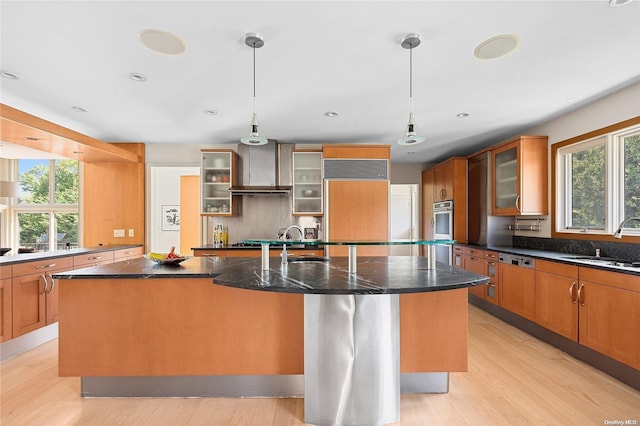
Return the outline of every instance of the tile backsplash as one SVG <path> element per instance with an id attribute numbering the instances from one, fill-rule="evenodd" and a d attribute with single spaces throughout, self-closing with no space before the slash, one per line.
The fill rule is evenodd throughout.
<path id="1" fill-rule="evenodd" d="M 542 238 L 515 236 L 513 238 L 513 248 L 519 248 L 544 250 L 582 255 L 596 255 L 596 249 L 600 249 L 600 255 L 603 257 L 610 257 L 631 260 L 640 260 L 640 244 L 619 242 L 613 242 L 590 240 L 580 240 L 549 238 Z"/>

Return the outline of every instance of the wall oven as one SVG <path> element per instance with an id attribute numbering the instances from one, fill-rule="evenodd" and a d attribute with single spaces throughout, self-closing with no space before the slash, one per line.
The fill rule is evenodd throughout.
<path id="1" fill-rule="evenodd" d="M 453 240 L 453 201 L 443 201 L 434 203 L 433 207 L 434 231 L 434 239 Z M 442 262 L 451 265 L 452 263 L 452 245 L 436 245 L 435 249 L 437 262 Z"/>

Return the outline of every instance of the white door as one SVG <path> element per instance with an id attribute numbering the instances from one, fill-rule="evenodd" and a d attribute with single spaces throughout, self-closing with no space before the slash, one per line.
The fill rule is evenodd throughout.
<path id="1" fill-rule="evenodd" d="M 391 184 L 390 189 L 391 206 L 390 213 L 390 239 L 417 239 L 419 234 L 417 228 L 419 199 L 417 199 L 418 189 L 418 184 Z M 391 256 L 408 255 L 418 255 L 419 251 L 419 247 L 414 245 L 401 245 L 399 246 L 391 246 L 389 251 Z"/>

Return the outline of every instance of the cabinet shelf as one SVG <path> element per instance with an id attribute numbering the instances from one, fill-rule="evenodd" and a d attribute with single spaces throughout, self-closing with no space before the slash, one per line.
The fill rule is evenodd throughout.
<path id="1" fill-rule="evenodd" d="M 236 169 L 237 161 L 235 152 L 232 150 L 202 150 L 201 179 L 201 210 L 200 214 L 204 216 L 229 216 L 234 215 L 236 211 L 236 197 L 232 193 L 228 191 L 231 186 L 235 185 L 237 172 Z"/>
<path id="2" fill-rule="evenodd" d="M 323 214 L 322 167 L 322 152 L 318 151 L 293 151 L 293 180 L 292 213 L 295 215 L 308 215 L 319 216 Z M 304 196 L 303 191 L 312 191 L 312 196 Z"/>

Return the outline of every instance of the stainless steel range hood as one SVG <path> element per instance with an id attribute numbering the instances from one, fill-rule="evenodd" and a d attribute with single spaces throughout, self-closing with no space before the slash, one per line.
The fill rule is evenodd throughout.
<path id="1" fill-rule="evenodd" d="M 271 140 L 267 145 L 253 146 L 238 144 L 239 168 L 242 172 L 240 176 L 240 182 L 238 186 L 234 186 L 229 189 L 235 195 L 277 195 L 290 194 L 292 190 L 292 183 L 291 168 L 293 144 L 279 144 Z"/>

